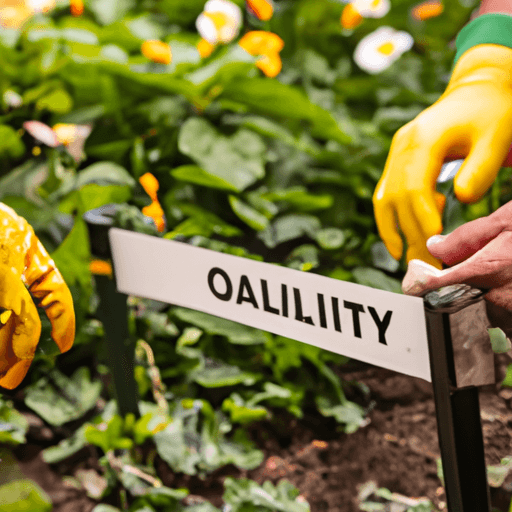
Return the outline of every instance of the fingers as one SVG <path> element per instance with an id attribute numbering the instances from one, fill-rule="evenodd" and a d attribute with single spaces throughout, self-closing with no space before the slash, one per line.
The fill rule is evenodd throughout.
<path id="1" fill-rule="evenodd" d="M 404 289 L 404 293 L 410 293 L 414 286 L 414 295 L 423 295 L 427 291 L 454 284 L 464 284 L 483 289 L 497 289 L 512 283 L 512 232 L 503 232 L 493 239 L 487 245 L 464 261 L 436 275 L 427 274 L 413 281 L 408 280 L 408 284 Z"/>
<path id="2" fill-rule="evenodd" d="M 502 232 L 503 225 L 496 216 L 490 215 L 467 223 L 459 227 L 441 241 L 428 247 L 428 251 L 435 257 L 440 259 L 447 265 L 452 266 L 467 259 L 481 249 Z"/>
<path id="3" fill-rule="evenodd" d="M 52 337 L 62 353 L 69 350 L 74 342 L 75 332 L 75 317 L 72 296 L 63 278 L 50 257 L 38 239 L 33 234 L 33 239 L 27 254 L 25 276 L 29 291 L 38 307 L 43 308 L 52 325 Z"/>
<path id="4" fill-rule="evenodd" d="M 497 140 L 496 136 L 491 139 L 489 137 L 479 139 L 477 143 L 473 146 L 468 156 L 462 165 L 454 180 L 454 189 L 456 197 L 462 202 L 469 203 L 478 201 L 487 191 L 494 181 L 509 151 L 510 143 L 508 140 Z"/>
<path id="5" fill-rule="evenodd" d="M 30 359 L 20 360 L 13 365 L 4 375 L 0 377 L 0 386 L 9 389 L 13 389 L 20 385 L 27 373 L 32 362 L 32 358 Z"/>
<path id="6" fill-rule="evenodd" d="M 403 244 L 401 238 L 398 233 L 395 217 L 394 209 L 391 204 L 379 201 L 375 201 L 375 193 L 374 198 L 374 214 L 380 236 L 390 253 L 396 260 L 400 259 L 403 249 Z"/>

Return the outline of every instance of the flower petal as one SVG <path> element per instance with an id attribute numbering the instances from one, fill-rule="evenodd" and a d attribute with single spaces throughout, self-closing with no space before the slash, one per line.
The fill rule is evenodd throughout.
<path id="1" fill-rule="evenodd" d="M 147 40 L 142 44 L 141 49 L 142 54 L 146 57 L 154 62 L 159 63 L 166 64 L 170 64 L 172 60 L 172 53 L 171 49 L 169 45 L 161 41 L 157 40 Z"/>
<path id="2" fill-rule="evenodd" d="M 274 9 L 273 0 L 247 0 L 246 4 L 249 11 L 253 14 L 259 19 L 263 21 L 267 21 L 271 19 L 273 14 Z"/>
<path id="3" fill-rule="evenodd" d="M 28 121 L 23 123 L 24 129 L 31 135 L 40 142 L 50 147 L 56 147 L 60 145 L 60 143 L 56 134 L 49 126 L 41 122 L 37 121 Z"/>

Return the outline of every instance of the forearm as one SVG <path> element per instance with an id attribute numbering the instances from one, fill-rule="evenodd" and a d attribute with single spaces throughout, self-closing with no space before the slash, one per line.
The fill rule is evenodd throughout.
<path id="1" fill-rule="evenodd" d="M 481 3 L 478 14 L 479 16 L 484 14 L 495 13 L 499 13 L 508 14 L 512 16 L 512 0 L 482 0 Z"/>

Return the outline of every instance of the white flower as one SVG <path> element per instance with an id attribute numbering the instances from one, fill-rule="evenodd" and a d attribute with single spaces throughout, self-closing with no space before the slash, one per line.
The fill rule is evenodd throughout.
<path id="1" fill-rule="evenodd" d="M 404 53 L 412 47 L 414 41 L 411 35 L 406 32 L 401 31 L 397 31 L 391 27 L 385 26 L 376 30 L 361 40 L 357 46 L 354 53 L 354 59 L 357 65 L 362 69 L 373 74 L 378 73 L 386 69 Z"/>
<path id="2" fill-rule="evenodd" d="M 23 100 L 21 96 L 16 92 L 12 90 L 9 89 L 4 92 L 3 97 L 3 101 L 6 106 L 10 108 L 18 108 L 22 106 L 23 104 Z"/>
<path id="3" fill-rule="evenodd" d="M 390 0 L 353 0 L 352 5 L 357 12 L 364 18 L 381 18 L 386 15 L 389 11 L 391 6 Z"/>
<path id="4" fill-rule="evenodd" d="M 25 0 L 27 7 L 34 13 L 47 12 L 55 8 L 56 4 L 56 0 Z"/>
<path id="5" fill-rule="evenodd" d="M 237 5 L 227 0 L 208 0 L 205 5 L 203 11 L 196 20 L 196 28 L 203 39 L 214 45 L 220 43 L 230 43 L 238 34 L 242 24 L 242 11 Z"/>
<path id="6" fill-rule="evenodd" d="M 56 124 L 53 128 L 39 121 L 26 121 L 23 125 L 26 131 L 41 143 L 54 148 L 63 145 L 77 163 L 84 158 L 83 150 L 85 141 L 92 131 L 92 125 Z"/>

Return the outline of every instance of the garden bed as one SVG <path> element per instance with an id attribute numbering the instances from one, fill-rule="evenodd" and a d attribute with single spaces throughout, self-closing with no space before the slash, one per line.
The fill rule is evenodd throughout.
<path id="1" fill-rule="evenodd" d="M 355 391 L 351 398 L 371 408 L 366 426 L 351 434 L 339 433 L 336 423 L 317 414 L 307 414 L 300 420 L 286 413 L 276 412 L 272 420 L 252 424 L 249 429 L 252 438 L 265 455 L 264 461 L 257 469 L 241 471 L 230 465 L 218 470 L 202 481 L 199 477 L 173 473 L 163 460 L 156 458 L 155 468 L 164 485 L 174 488 L 185 487 L 191 491 L 185 502 L 191 504 L 206 499 L 218 507 L 222 507 L 223 481 L 228 475 L 235 478 L 248 477 L 260 483 L 269 480 L 275 484 L 283 478 L 292 482 L 310 504 L 312 512 L 359 512 L 358 497 L 362 485 L 372 481 L 378 486 L 409 497 L 428 497 L 438 510 L 446 510 L 446 498 L 438 473 L 439 448 L 437 442 L 435 408 L 430 384 L 380 368 L 358 364 L 342 367 L 344 380 L 365 382 L 370 392 L 364 397 Z M 52 466 L 45 465 L 39 454 L 42 447 L 48 445 L 52 434 L 50 428 L 39 424 L 29 430 L 29 444 L 21 446 L 15 451 L 24 473 L 44 488 L 54 502 L 54 512 L 90 512 L 97 502 L 87 497 L 85 493 L 66 484 L 62 476 L 74 474 L 77 469 L 98 468 L 98 459 L 93 448 L 84 449 L 71 459 Z M 487 464 L 495 465 L 511 454 L 512 394 L 510 390 L 489 386 L 481 390 L 481 409 Z M 498 510 L 507 512 L 511 495 L 508 478 L 500 487 L 491 487 L 492 503 Z M 498 370 L 502 376 L 509 356 L 500 356 Z M 113 497 L 104 501 L 118 505 Z M 497 472 L 493 471 L 490 478 L 497 479 Z"/>

